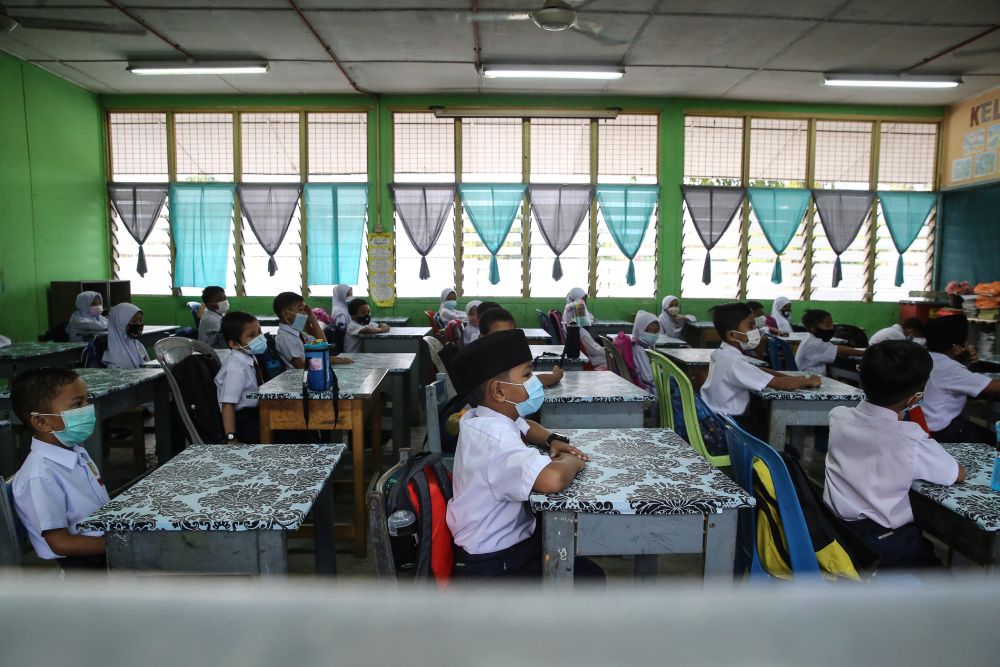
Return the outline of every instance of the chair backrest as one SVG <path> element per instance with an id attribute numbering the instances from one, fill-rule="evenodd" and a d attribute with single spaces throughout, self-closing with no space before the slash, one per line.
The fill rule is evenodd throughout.
<path id="1" fill-rule="evenodd" d="M 440 333 L 441 329 L 437 315 L 435 311 L 428 310 L 424 312 L 428 318 L 429 324 L 432 330 L 435 335 Z"/>
<path id="2" fill-rule="evenodd" d="M 683 430 L 687 440 L 694 450 L 716 467 L 730 466 L 730 457 L 726 455 L 714 455 L 709 452 L 705 444 L 700 427 L 695 393 L 690 380 L 685 373 L 664 355 L 656 350 L 645 350 L 649 358 L 657 394 L 660 427 L 668 428 L 679 432 Z M 674 409 L 675 399 L 679 397 L 684 424 L 675 424 Z"/>
<path id="3" fill-rule="evenodd" d="M 758 548 L 757 533 L 757 521 L 763 499 L 756 493 L 753 481 L 755 462 L 760 461 L 766 468 L 770 476 L 793 575 L 797 578 L 821 580 L 820 570 L 803 512 L 786 465 L 776 450 L 743 430 L 728 416 L 720 416 L 727 436 L 735 481 L 754 498 L 759 507 L 749 514 L 750 520 L 744 523 L 747 528 L 740 540 L 741 548 L 749 552 L 751 577 L 764 578 L 775 578 L 762 567 Z"/>
<path id="4" fill-rule="evenodd" d="M 345 341 L 346 337 L 346 326 L 342 324 L 325 326 L 324 330 L 324 334 L 330 346 L 330 351 L 331 355 L 339 354 L 344 352 Z"/>
<path id="5" fill-rule="evenodd" d="M 192 444 L 205 444 L 188 411 L 188 402 L 173 372 L 174 366 L 196 353 L 211 356 L 218 364 L 219 358 L 216 352 L 211 346 L 196 340 L 180 337 L 169 337 L 156 342 L 154 347 L 156 356 L 166 377 L 180 416 Z"/>
<path id="6" fill-rule="evenodd" d="M 847 345 L 853 347 L 864 348 L 868 346 L 868 338 L 863 329 L 855 325 L 849 324 L 835 324 L 834 329 L 834 337 L 847 341 Z"/>
<path id="7" fill-rule="evenodd" d="M 438 376 L 444 376 L 445 380 L 445 400 L 449 400 L 456 395 L 456 391 L 450 378 L 446 367 L 440 355 L 443 345 L 437 338 L 430 336 L 424 336 L 423 340 L 428 349 L 429 355 L 438 373 Z"/>
<path id="8" fill-rule="evenodd" d="M 372 478 L 367 495 L 367 502 L 369 515 L 370 535 L 372 550 L 374 555 L 376 579 L 387 582 L 396 583 L 397 579 L 395 566 L 388 529 L 386 510 L 387 488 L 390 481 L 398 478 L 404 466 L 410 455 L 410 450 L 402 447 L 399 451 L 399 462 L 380 476 Z"/>
<path id="9" fill-rule="evenodd" d="M 537 314 L 540 326 L 550 337 L 553 344 L 559 344 L 559 338 L 553 330 L 553 327 L 551 319 L 548 314 L 541 310 L 536 309 L 536 314 Z"/>
<path id="10" fill-rule="evenodd" d="M 202 303 L 197 301 L 190 301 L 185 303 L 191 311 L 194 322 L 194 327 L 197 329 L 200 323 L 200 319 L 198 315 L 202 307 Z"/>
<path id="11" fill-rule="evenodd" d="M 549 316 L 552 328 L 556 333 L 557 337 L 556 344 L 565 344 L 566 340 L 562 320 L 562 313 L 559 311 L 554 309 L 549 311 Z"/>
<path id="12" fill-rule="evenodd" d="M 2 487 L 0 497 L 0 566 L 17 567 L 21 565 L 26 537 L 26 532 L 18 517 L 14 505 L 11 481 L 3 481 L 1 477 Z"/>
<path id="13" fill-rule="evenodd" d="M 108 338 L 107 334 L 98 334 L 89 341 L 81 356 L 80 363 L 82 367 L 89 368 L 105 368 L 103 357 L 108 347 Z"/>
<path id="14" fill-rule="evenodd" d="M 434 382 L 428 384 L 424 389 L 425 395 L 426 431 L 429 451 L 438 453 L 442 453 L 442 442 L 440 426 L 440 413 L 449 400 L 447 385 L 448 379 L 446 373 L 438 373 Z"/>
<path id="15" fill-rule="evenodd" d="M 791 347 L 786 341 L 776 336 L 767 335 L 769 364 L 772 370 L 779 371 L 783 370 L 790 371 L 796 371 L 798 370 Z"/>
<path id="16" fill-rule="evenodd" d="M 598 337 L 600 342 L 605 350 L 606 354 L 608 368 L 610 371 L 631 382 L 633 381 L 628 367 L 620 352 L 615 346 L 612 341 L 602 335 Z"/>

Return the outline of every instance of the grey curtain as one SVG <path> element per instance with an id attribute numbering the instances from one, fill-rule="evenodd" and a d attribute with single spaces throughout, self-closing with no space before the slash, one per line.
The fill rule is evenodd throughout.
<path id="1" fill-rule="evenodd" d="M 108 186 L 109 199 L 115 213 L 139 246 L 137 271 L 143 277 L 147 271 L 147 267 L 143 247 L 157 220 L 165 203 L 169 186 L 165 184 L 114 184 Z"/>
<path id="2" fill-rule="evenodd" d="M 594 188 L 590 185 L 530 185 L 528 189 L 529 203 L 542 235 L 547 244 L 556 255 L 553 266 L 552 276 L 557 282 L 563 275 L 559 256 L 567 249 L 590 209 Z"/>
<path id="3" fill-rule="evenodd" d="M 269 257 L 268 266 L 269 275 L 273 276 L 278 268 L 274 257 L 286 234 L 300 198 L 301 184 L 251 184 L 238 186 L 237 191 L 241 210 L 255 236 Z"/>
<path id="4" fill-rule="evenodd" d="M 730 225 L 745 196 L 745 189 L 741 187 L 682 185 L 681 188 L 686 205 L 697 232 L 707 250 L 703 268 L 702 282 L 707 285 L 711 282 L 711 250 L 722 237 Z"/>
<path id="5" fill-rule="evenodd" d="M 437 242 L 445 224 L 454 207 L 456 188 L 455 184 L 423 184 L 393 183 L 390 187 L 394 208 L 402 223 L 405 233 L 421 257 L 419 277 L 423 281 L 430 277 L 426 256 Z"/>
<path id="6" fill-rule="evenodd" d="M 812 190 L 813 197 L 822 225 L 836 257 L 833 273 L 832 286 L 837 287 L 842 279 L 842 272 L 840 256 L 850 245 L 856 237 L 862 225 L 870 213 L 875 193 L 869 191 L 847 190 Z"/>

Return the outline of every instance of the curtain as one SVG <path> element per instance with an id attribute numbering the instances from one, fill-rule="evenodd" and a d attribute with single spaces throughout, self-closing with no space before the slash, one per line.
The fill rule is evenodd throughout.
<path id="1" fill-rule="evenodd" d="M 659 196 L 659 185 L 598 185 L 596 191 L 597 199 L 605 222 L 618 248 L 629 260 L 626 276 L 626 281 L 629 286 L 635 285 L 634 258 L 639 249 L 650 221 Z"/>
<path id="2" fill-rule="evenodd" d="M 268 266 L 269 275 L 273 276 L 278 268 L 274 257 L 286 234 L 298 203 L 301 192 L 301 186 L 297 184 L 284 184 L 278 185 L 255 184 L 238 186 L 237 192 L 241 209 L 253 233 L 269 257 Z"/>
<path id="3" fill-rule="evenodd" d="M 809 203 L 810 190 L 798 188 L 751 188 L 746 189 L 751 206 L 769 244 L 776 255 L 771 281 L 775 284 L 782 283 L 782 271 L 780 257 L 789 244 L 804 216 Z"/>
<path id="4" fill-rule="evenodd" d="M 746 191 L 740 187 L 681 185 L 682 193 L 695 228 L 707 251 L 703 269 L 702 282 L 707 285 L 711 283 L 711 251 L 727 230 L 742 202 Z"/>
<path id="5" fill-rule="evenodd" d="M 421 257 L 419 278 L 424 281 L 430 277 L 426 256 L 434 247 L 453 208 L 456 188 L 454 184 L 390 184 L 394 208 L 410 241 Z"/>
<path id="6" fill-rule="evenodd" d="M 168 185 L 132 185 L 116 184 L 108 186 L 109 199 L 115 213 L 139 246 L 137 271 L 141 277 L 147 273 L 147 266 L 143 248 L 143 244 L 148 238 L 161 212 L 167 197 Z"/>
<path id="7" fill-rule="evenodd" d="M 878 195 L 883 213 L 894 245 L 899 255 L 896 267 L 895 286 L 902 286 L 904 279 L 904 269 L 903 254 L 915 240 L 937 202 L 937 194 L 930 192 L 895 192 L 879 191 Z"/>
<path id="8" fill-rule="evenodd" d="M 202 288 L 208 285 L 225 285 L 232 227 L 235 184 L 172 184 L 170 188 L 170 200 L 169 215 L 172 235 L 176 251 L 175 257 L 173 287 L 195 287 Z"/>
<path id="9" fill-rule="evenodd" d="M 832 286 L 837 287 L 842 279 L 842 270 L 840 256 L 853 242 L 870 212 L 874 196 L 874 192 L 854 190 L 813 190 L 813 196 L 822 226 L 836 256 L 833 272 Z"/>
<path id="10" fill-rule="evenodd" d="M 368 195 L 366 184 L 308 183 L 304 187 L 308 264 L 308 279 L 310 284 L 316 285 L 357 284 L 366 222 Z"/>
<path id="11" fill-rule="evenodd" d="M 460 184 L 459 189 L 463 206 L 479 236 L 491 254 L 489 279 L 491 284 L 496 285 L 501 281 L 496 256 L 509 232 L 527 187 L 523 184 Z"/>
<path id="12" fill-rule="evenodd" d="M 589 210 L 593 195 L 593 187 L 589 185 L 530 185 L 528 189 L 529 202 L 540 231 L 548 246 L 556 255 L 553 266 L 552 276 L 555 281 L 560 280 L 563 275 L 559 256 L 566 250 L 574 238 Z"/>

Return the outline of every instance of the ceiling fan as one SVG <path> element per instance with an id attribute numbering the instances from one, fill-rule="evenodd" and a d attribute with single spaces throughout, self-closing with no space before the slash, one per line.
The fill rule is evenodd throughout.
<path id="1" fill-rule="evenodd" d="M 628 43 L 629 40 L 608 33 L 603 25 L 579 18 L 578 11 L 590 4 L 595 0 L 583 0 L 579 2 L 572 2 L 565 0 L 547 0 L 541 9 L 510 12 L 495 11 L 474 13 L 472 20 L 479 22 L 530 21 L 543 30 L 554 32 L 571 30 L 606 45 L 616 45 Z"/>
<path id="2" fill-rule="evenodd" d="M 12 16 L 4 5 L 0 2 L 0 34 L 12 31 L 17 28 L 46 30 L 87 32 L 128 35 L 144 35 L 148 32 L 141 26 L 134 24 L 114 24 L 86 21 L 80 21 L 38 17 L 18 17 Z"/>

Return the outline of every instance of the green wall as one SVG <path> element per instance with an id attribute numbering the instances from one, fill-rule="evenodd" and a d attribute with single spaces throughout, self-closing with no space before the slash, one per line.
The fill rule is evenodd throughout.
<path id="1" fill-rule="evenodd" d="M 34 340 L 48 328 L 46 291 L 50 281 L 72 279 L 105 279 L 109 277 L 109 247 L 102 114 L 97 96 L 18 60 L 0 53 L 0 177 L 0 229 L 4 231 L 0 255 L 0 332 L 16 340 Z"/>

